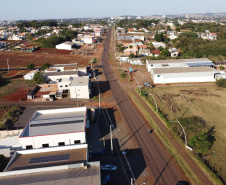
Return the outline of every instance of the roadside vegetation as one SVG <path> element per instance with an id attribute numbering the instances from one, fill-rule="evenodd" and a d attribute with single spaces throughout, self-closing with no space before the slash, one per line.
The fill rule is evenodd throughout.
<path id="1" fill-rule="evenodd" d="M 225 119 L 220 115 L 224 115 L 225 106 L 226 104 L 225 100 L 226 96 L 225 89 L 214 85 L 203 86 L 169 87 L 143 88 L 142 91 L 143 98 L 155 109 L 156 104 L 153 98 L 154 97 L 157 103 L 158 109 L 158 114 L 169 128 L 174 132 L 176 138 L 180 139 L 183 142 L 185 142 L 185 136 L 179 124 L 173 121 L 177 119 L 180 122 L 184 129 L 187 137 L 188 145 L 193 148 L 195 156 L 191 155 L 195 160 L 199 162 L 200 166 L 207 171 L 217 184 L 224 184 L 221 182 L 225 182 L 225 176 L 226 164 L 221 162 L 224 161 L 224 155 L 226 148 L 224 143 L 225 123 Z M 153 97 L 148 94 L 150 91 Z"/>
<path id="2" fill-rule="evenodd" d="M 25 108 L 24 107 L 16 106 L 5 106 L 1 105 L 0 108 L 0 129 L 3 130 L 9 129 L 13 129 L 14 125 L 14 124 L 19 118 L 19 117 L 23 112 Z"/>

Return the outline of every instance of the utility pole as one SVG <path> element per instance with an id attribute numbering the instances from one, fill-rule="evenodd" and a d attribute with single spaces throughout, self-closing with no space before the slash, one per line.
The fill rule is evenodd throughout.
<path id="1" fill-rule="evenodd" d="M 102 93 L 99 93 L 99 117 L 100 115 L 100 94 Z"/>
<path id="2" fill-rule="evenodd" d="M 111 145 L 111 154 L 113 154 L 113 147 L 112 134 L 112 125 L 110 125 L 110 131 Z"/>
<path id="3" fill-rule="evenodd" d="M 8 59 L 7 60 L 8 70 L 9 72 L 9 66 Z"/>

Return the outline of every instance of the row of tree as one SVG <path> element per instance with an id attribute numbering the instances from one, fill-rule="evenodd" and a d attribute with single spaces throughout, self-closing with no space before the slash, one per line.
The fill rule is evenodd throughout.
<path id="1" fill-rule="evenodd" d="M 21 32 L 26 31 L 25 28 L 32 27 L 36 28 L 37 29 L 41 27 L 42 26 L 56 26 L 59 24 L 55 21 L 48 20 L 42 21 L 32 20 L 34 21 L 25 21 L 17 24 L 17 26 L 20 30 Z"/>

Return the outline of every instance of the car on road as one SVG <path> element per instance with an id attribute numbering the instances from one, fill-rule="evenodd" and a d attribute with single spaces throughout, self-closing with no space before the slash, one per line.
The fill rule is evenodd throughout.
<path id="1" fill-rule="evenodd" d="M 148 132 L 151 134 L 153 131 L 153 129 L 149 129 Z"/>
<path id="2" fill-rule="evenodd" d="M 107 164 L 102 166 L 101 165 L 101 170 L 106 171 L 116 171 L 117 169 L 117 167 L 113 165 Z"/>

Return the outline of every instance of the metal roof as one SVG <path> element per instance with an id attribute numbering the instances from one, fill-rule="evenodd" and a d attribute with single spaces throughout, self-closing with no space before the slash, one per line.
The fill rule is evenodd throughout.
<path id="1" fill-rule="evenodd" d="M 195 66 L 193 67 L 198 66 L 214 66 L 214 63 L 210 62 L 199 62 L 195 63 L 194 62 L 190 63 L 186 63 L 186 65 L 190 66 L 188 67 L 192 67 Z"/>
<path id="2" fill-rule="evenodd" d="M 20 137 L 37 136 L 55 134 L 67 133 L 78 132 L 84 132 L 85 128 L 86 116 L 86 111 L 74 111 L 72 112 L 65 112 L 59 113 L 61 112 L 54 113 L 40 114 L 36 114 L 35 116 L 29 123 L 24 130 Z M 40 126 L 35 126 L 35 125 L 39 125 Z"/>
<path id="3" fill-rule="evenodd" d="M 81 148 L 79 149 L 63 150 L 55 151 L 43 152 L 39 153 L 21 154 L 17 154 L 15 158 L 11 164 L 5 171 L 10 171 L 21 170 L 38 168 L 54 166 L 69 164 L 82 163 L 86 162 L 87 160 L 87 148 Z M 41 158 L 52 156 L 57 156 L 60 155 L 69 155 L 69 156 L 68 160 L 63 160 L 51 161 L 43 163 L 29 163 L 32 159 L 37 158 Z"/>
<path id="4" fill-rule="evenodd" d="M 192 62 L 196 63 L 197 61 L 197 63 L 201 62 L 199 63 L 204 62 L 213 62 L 207 58 L 197 58 L 195 59 L 182 59 L 166 60 L 149 60 L 147 61 L 151 64 L 155 64 L 170 63 L 187 63 Z"/>
<path id="5" fill-rule="evenodd" d="M 155 74 L 159 74 L 174 73 L 192 73 L 197 72 L 195 73 L 204 72 L 215 72 L 213 71 L 215 70 L 210 67 L 205 66 L 201 67 L 181 67 L 165 68 L 153 68 L 153 73 Z"/>

